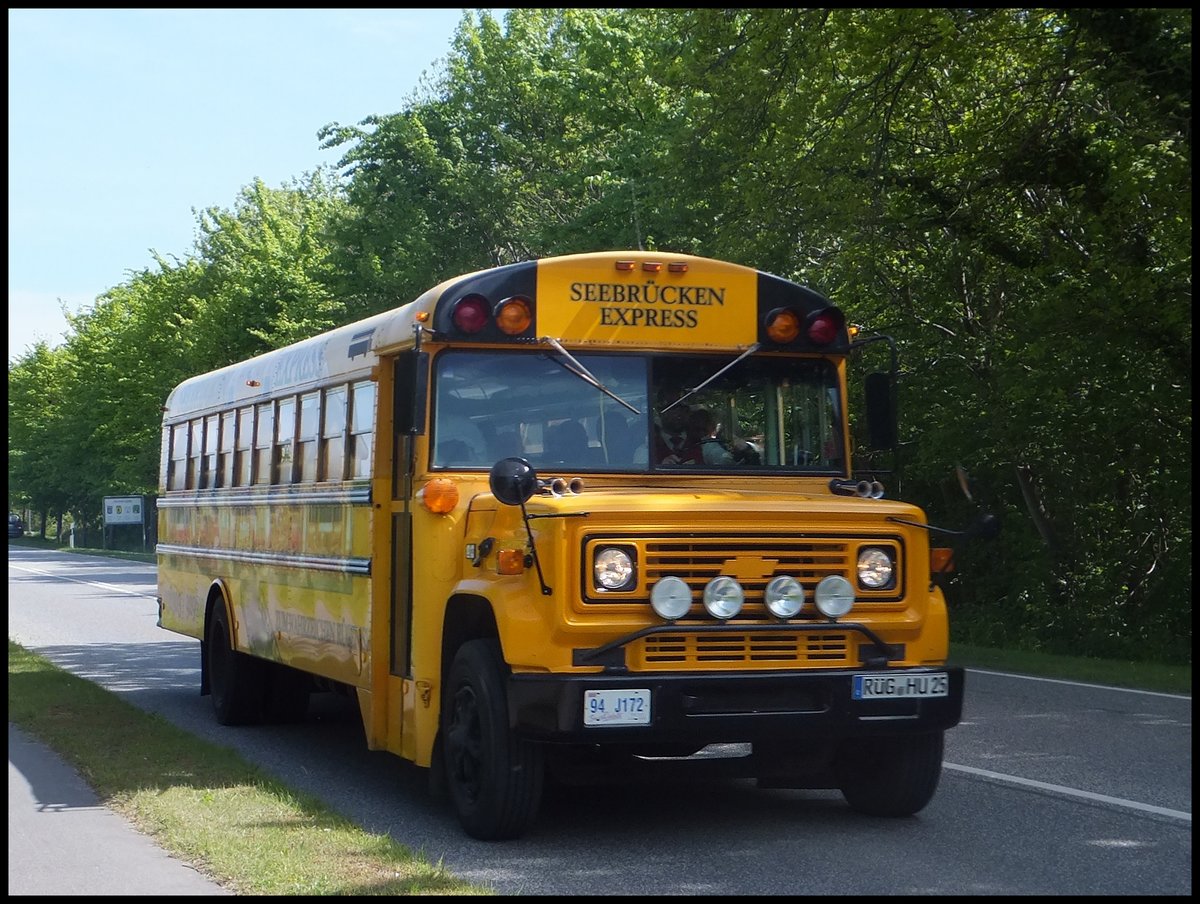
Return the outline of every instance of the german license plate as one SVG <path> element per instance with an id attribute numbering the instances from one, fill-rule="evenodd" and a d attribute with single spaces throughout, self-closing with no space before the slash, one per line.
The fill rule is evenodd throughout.
<path id="1" fill-rule="evenodd" d="M 909 698 L 935 698 L 948 696 L 949 690 L 947 673 L 925 673 L 921 674 L 862 674 L 853 676 L 852 698 L 858 700 Z"/>
<path id="2" fill-rule="evenodd" d="M 651 698 L 649 689 L 626 689 L 622 690 L 584 690 L 583 713 L 585 726 L 605 726 L 650 724 L 651 708 Z"/>

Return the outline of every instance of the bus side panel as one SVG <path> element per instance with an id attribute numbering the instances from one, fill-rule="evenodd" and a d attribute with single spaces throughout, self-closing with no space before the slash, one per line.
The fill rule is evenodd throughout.
<path id="1" fill-rule="evenodd" d="M 203 639 L 206 600 L 212 587 L 219 581 L 226 589 L 233 620 L 234 643 L 238 650 L 353 686 L 365 686 L 369 681 L 371 585 L 368 564 L 370 552 L 370 511 L 367 505 L 332 501 L 164 507 L 160 535 L 159 582 L 163 600 L 162 627 Z"/>

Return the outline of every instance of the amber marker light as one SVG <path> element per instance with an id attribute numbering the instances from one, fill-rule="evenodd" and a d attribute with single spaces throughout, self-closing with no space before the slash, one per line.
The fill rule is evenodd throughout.
<path id="1" fill-rule="evenodd" d="M 930 548 L 931 572 L 935 574 L 951 573 L 955 570 L 953 555 L 954 550 L 951 548 Z"/>
<path id="2" fill-rule="evenodd" d="M 652 262 L 648 261 L 642 263 L 642 269 L 647 272 L 660 272 L 663 268 L 663 264 L 660 262 Z"/>
<path id="3" fill-rule="evenodd" d="M 444 514 L 450 512 L 457 506 L 459 499 L 459 492 L 456 484 L 446 478 L 436 478 L 429 481 L 425 486 L 422 493 L 422 503 L 427 510 L 435 514 Z"/>
<path id="4" fill-rule="evenodd" d="M 418 311 L 415 316 L 415 321 L 423 323 L 429 320 L 430 315 L 428 311 Z"/>
<path id="5" fill-rule="evenodd" d="M 679 273 L 687 272 L 688 268 L 688 264 L 685 262 L 672 262 L 668 264 L 668 272 Z"/>
<path id="6" fill-rule="evenodd" d="M 495 321 L 500 330 L 506 334 L 512 336 L 518 335 L 526 331 L 532 323 L 532 314 L 528 301 L 521 297 L 515 296 L 499 303 L 494 314 Z"/>
<path id="7" fill-rule="evenodd" d="M 800 324 L 798 316 L 789 309 L 779 309 L 768 314 L 767 335 L 772 342 L 784 344 L 794 341 L 800 335 Z"/>
<path id="8" fill-rule="evenodd" d="M 523 573 L 525 566 L 525 552 L 521 549 L 500 549 L 497 554 L 497 569 L 499 574 L 514 575 Z"/>
<path id="9" fill-rule="evenodd" d="M 616 270 L 621 271 L 632 271 L 635 267 L 635 262 L 631 260 L 617 260 L 615 263 Z"/>

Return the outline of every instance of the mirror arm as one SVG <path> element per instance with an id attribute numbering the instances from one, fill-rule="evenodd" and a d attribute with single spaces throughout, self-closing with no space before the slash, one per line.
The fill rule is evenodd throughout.
<path id="1" fill-rule="evenodd" d="M 521 501 L 520 506 L 523 522 L 526 528 L 531 554 L 537 573 L 542 594 L 545 596 L 551 595 L 552 590 L 545 582 L 534 538 L 530 524 L 530 517 L 527 512 L 526 508 L 525 501 Z"/>

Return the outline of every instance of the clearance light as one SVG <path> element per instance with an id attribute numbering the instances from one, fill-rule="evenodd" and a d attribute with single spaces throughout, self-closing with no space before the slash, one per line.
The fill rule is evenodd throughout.
<path id="1" fill-rule="evenodd" d="M 525 552 L 521 549 L 500 549 L 497 554 L 497 567 L 498 573 L 508 575 L 515 575 L 523 573 L 525 566 Z"/>
<path id="2" fill-rule="evenodd" d="M 642 269 L 647 272 L 660 272 L 664 265 L 660 262 L 651 262 L 647 261 L 642 263 Z"/>
<path id="3" fill-rule="evenodd" d="M 635 262 L 631 260 L 617 260 L 615 263 L 616 270 L 621 271 L 632 271 L 635 267 Z"/>
<path id="4" fill-rule="evenodd" d="M 481 295 L 472 294 L 463 297 L 455 303 L 451 317 L 453 325 L 462 333 L 471 334 L 477 333 L 485 327 L 489 319 L 489 307 L 486 300 Z"/>
<path id="5" fill-rule="evenodd" d="M 687 272 L 689 265 L 685 262 L 672 262 L 668 264 L 668 272 L 680 273 Z"/>
<path id="6" fill-rule="evenodd" d="M 809 341 L 816 345 L 828 345 L 834 342 L 844 324 L 844 317 L 838 308 L 826 308 L 809 315 L 806 324 L 806 334 Z"/>
<path id="7" fill-rule="evenodd" d="M 415 314 L 415 321 L 423 323 L 429 320 L 430 315 L 428 311 L 420 311 Z"/>
<path id="8" fill-rule="evenodd" d="M 529 303 L 524 297 L 515 296 L 498 303 L 495 312 L 495 318 L 498 328 L 507 335 L 513 336 L 518 335 L 526 331 L 532 323 L 532 315 Z"/>
<path id="9" fill-rule="evenodd" d="M 800 335 L 800 324 L 799 319 L 795 312 L 789 309 L 776 309 L 767 315 L 767 337 L 775 343 L 784 344 L 792 342 Z"/>
<path id="10" fill-rule="evenodd" d="M 459 493 L 456 484 L 446 478 L 436 478 L 429 481 L 422 490 L 422 503 L 429 512 L 436 514 L 443 514 L 453 511 L 459 500 Z"/>

